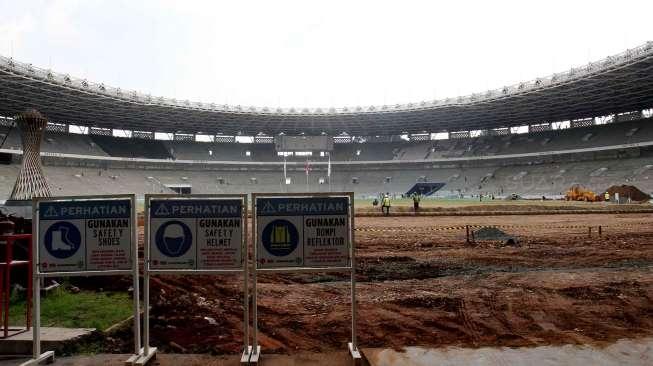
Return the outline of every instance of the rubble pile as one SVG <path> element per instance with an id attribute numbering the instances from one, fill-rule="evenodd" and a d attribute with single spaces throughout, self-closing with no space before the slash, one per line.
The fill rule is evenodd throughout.
<path id="1" fill-rule="evenodd" d="M 620 197 L 625 199 L 629 198 L 635 202 L 645 202 L 651 199 L 651 196 L 643 192 L 636 187 L 631 185 L 623 185 L 619 186 L 615 185 L 610 187 L 606 190 L 612 198 L 617 192 Z"/>
<path id="2" fill-rule="evenodd" d="M 507 245 L 515 245 L 517 242 L 516 238 L 495 227 L 484 227 L 480 229 L 473 232 L 475 240 L 500 241 Z"/>

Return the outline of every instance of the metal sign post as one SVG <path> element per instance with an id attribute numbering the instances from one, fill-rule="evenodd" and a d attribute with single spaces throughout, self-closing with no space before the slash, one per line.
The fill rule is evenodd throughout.
<path id="1" fill-rule="evenodd" d="M 193 275 L 202 275 L 243 274 L 244 315 L 243 319 L 244 347 L 240 363 L 248 363 L 253 349 L 249 343 L 249 325 L 247 229 L 247 195 L 221 195 L 215 194 L 177 195 L 145 195 L 144 288 L 144 315 L 143 352 L 136 362 L 137 365 L 144 365 L 155 356 L 157 351 L 155 347 L 150 347 L 149 306 L 149 294 L 150 276 L 156 274 Z"/>
<path id="2" fill-rule="evenodd" d="M 135 195 L 102 195 L 100 196 L 81 196 L 38 198 L 33 199 L 33 238 L 32 242 L 33 250 L 33 357 L 21 365 L 30 365 L 54 361 L 54 350 L 41 353 L 40 334 L 41 327 L 40 316 L 40 283 L 42 278 L 53 277 L 127 275 L 133 275 L 134 316 L 134 355 L 127 362 L 134 360 L 140 351 L 140 329 L 138 259 L 136 230 Z"/>
<path id="3" fill-rule="evenodd" d="M 253 352 L 249 363 L 258 363 L 260 356 L 260 346 L 258 342 L 257 285 L 257 272 L 297 273 L 336 271 L 346 271 L 350 273 L 351 281 L 351 308 L 352 328 L 351 341 L 348 345 L 351 356 L 355 361 L 361 358 L 356 339 L 357 328 L 354 230 L 354 197 L 352 192 L 340 193 L 276 194 L 252 193 L 253 207 L 254 262 L 253 281 Z"/>

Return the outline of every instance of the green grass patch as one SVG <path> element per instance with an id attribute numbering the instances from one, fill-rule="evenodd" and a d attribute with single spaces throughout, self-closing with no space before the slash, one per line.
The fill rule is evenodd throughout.
<path id="1" fill-rule="evenodd" d="M 99 330 L 104 330 L 114 324 L 131 316 L 133 303 L 130 294 L 119 292 L 102 292 L 82 291 L 76 294 L 67 291 L 60 287 L 41 297 L 41 326 L 76 328 L 95 328 Z M 11 300 L 10 313 L 10 324 L 15 325 L 24 325 L 25 317 L 25 298 L 13 296 Z"/>
<path id="2" fill-rule="evenodd" d="M 553 207 L 579 207 L 583 208 L 604 207 L 610 203 L 598 202 L 565 201 L 563 200 L 548 200 L 544 201 L 538 200 L 510 200 L 498 199 L 492 200 L 486 197 L 481 201 L 477 198 L 452 199 L 444 198 L 429 198 L 423 197 L 420 203 L 420 207 L 434 207 L 449 208 L 479 206 L 501 206 L 505 205 L 518 206 L 530 206 L 535 205 Z M 408 198 L 399 198 L 395 199 L 391 199 L 391 205 L 399 207 L 412 207 L 413 203 L 412 199 Z M 355 199 L 355 207 L 360 208 L 373 207 L 372 203 L 373 199 Z"/>
<path id="3" fill-rule="evenodd" d="M 420 207 L 453 207 L 483 204 L 487 202 L 479 202 L 478 198 L 476 199 L 465 199 L 425 198 L 423 197 L 420 203 Z M 398 198 L 394 199 L 391 199 L 391 206 L 402 206 L 411 207 L 413 206 L 413 202 L 412 198 Z M 373 199 L 363 199 L 357 198 L 354 200 L 356 208 L 373 207 L 372 203 Z M 509 201 L 499 201 L 505 203 Z M 379 199 L 379 204 L 380 206 L 381 199 Z"/>

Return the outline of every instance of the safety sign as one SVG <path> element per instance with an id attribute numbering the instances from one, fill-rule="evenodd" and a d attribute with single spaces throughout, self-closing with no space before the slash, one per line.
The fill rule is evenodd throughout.
<path id="1" fill-rule="evenodd" d="M 350 223 L 349 219 L 350 209 L 348 197 L 256 197 L 256 219 L 257 241 L 256 260 L 257 268 L 304 267 L 345 267 L 350 265 Z"/>
<path id="2" fill-rule="evenodd" d="M 117 270 L 128 270 L 132 268 L 132 218 L 131 199 L 123 200 L 80 200 L 58 201 L 44 201 L 39 203 L 39 212 L 38 263 L 40 272 L 63 272 Z"/>
<path id="3" fill-rule="evenodd" d="M 242 246 L 242 200 L 214 198 L 198 199 L 159 198 L 150 200 L 149 212 L 150 216 L 149 231 L 150 269 L 237 269 L 243 267 Z"/>

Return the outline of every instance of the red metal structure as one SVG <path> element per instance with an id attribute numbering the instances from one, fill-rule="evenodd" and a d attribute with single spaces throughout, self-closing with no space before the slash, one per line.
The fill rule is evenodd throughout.
<path id="1" fill-rule="evenodd" d="M 33 258 L 32 251 L 32 234 L 4 234 L 0 236 L 0 250 L 4 245 L 4 261 L 0 263 L 0 273 L 1 301 L 3 330 L 3 334 L 0 338 L 7 338 L 12 331 L 11 335 L 29 330 L 31 326 L 32 283 L 32 262 Z M 27 274 L 27 293 L 25 312 L 26 325 L 24 329 L 17 328 L 15 329 L 10 329 L 9 324 L 10 294 L 11 296 L 11 273 L 12 269 L 21 266 L 25 267 Z M 27 244 L 27 259 L 14 260 L 13 256 L 15 246 L 22 242 Z"/>

